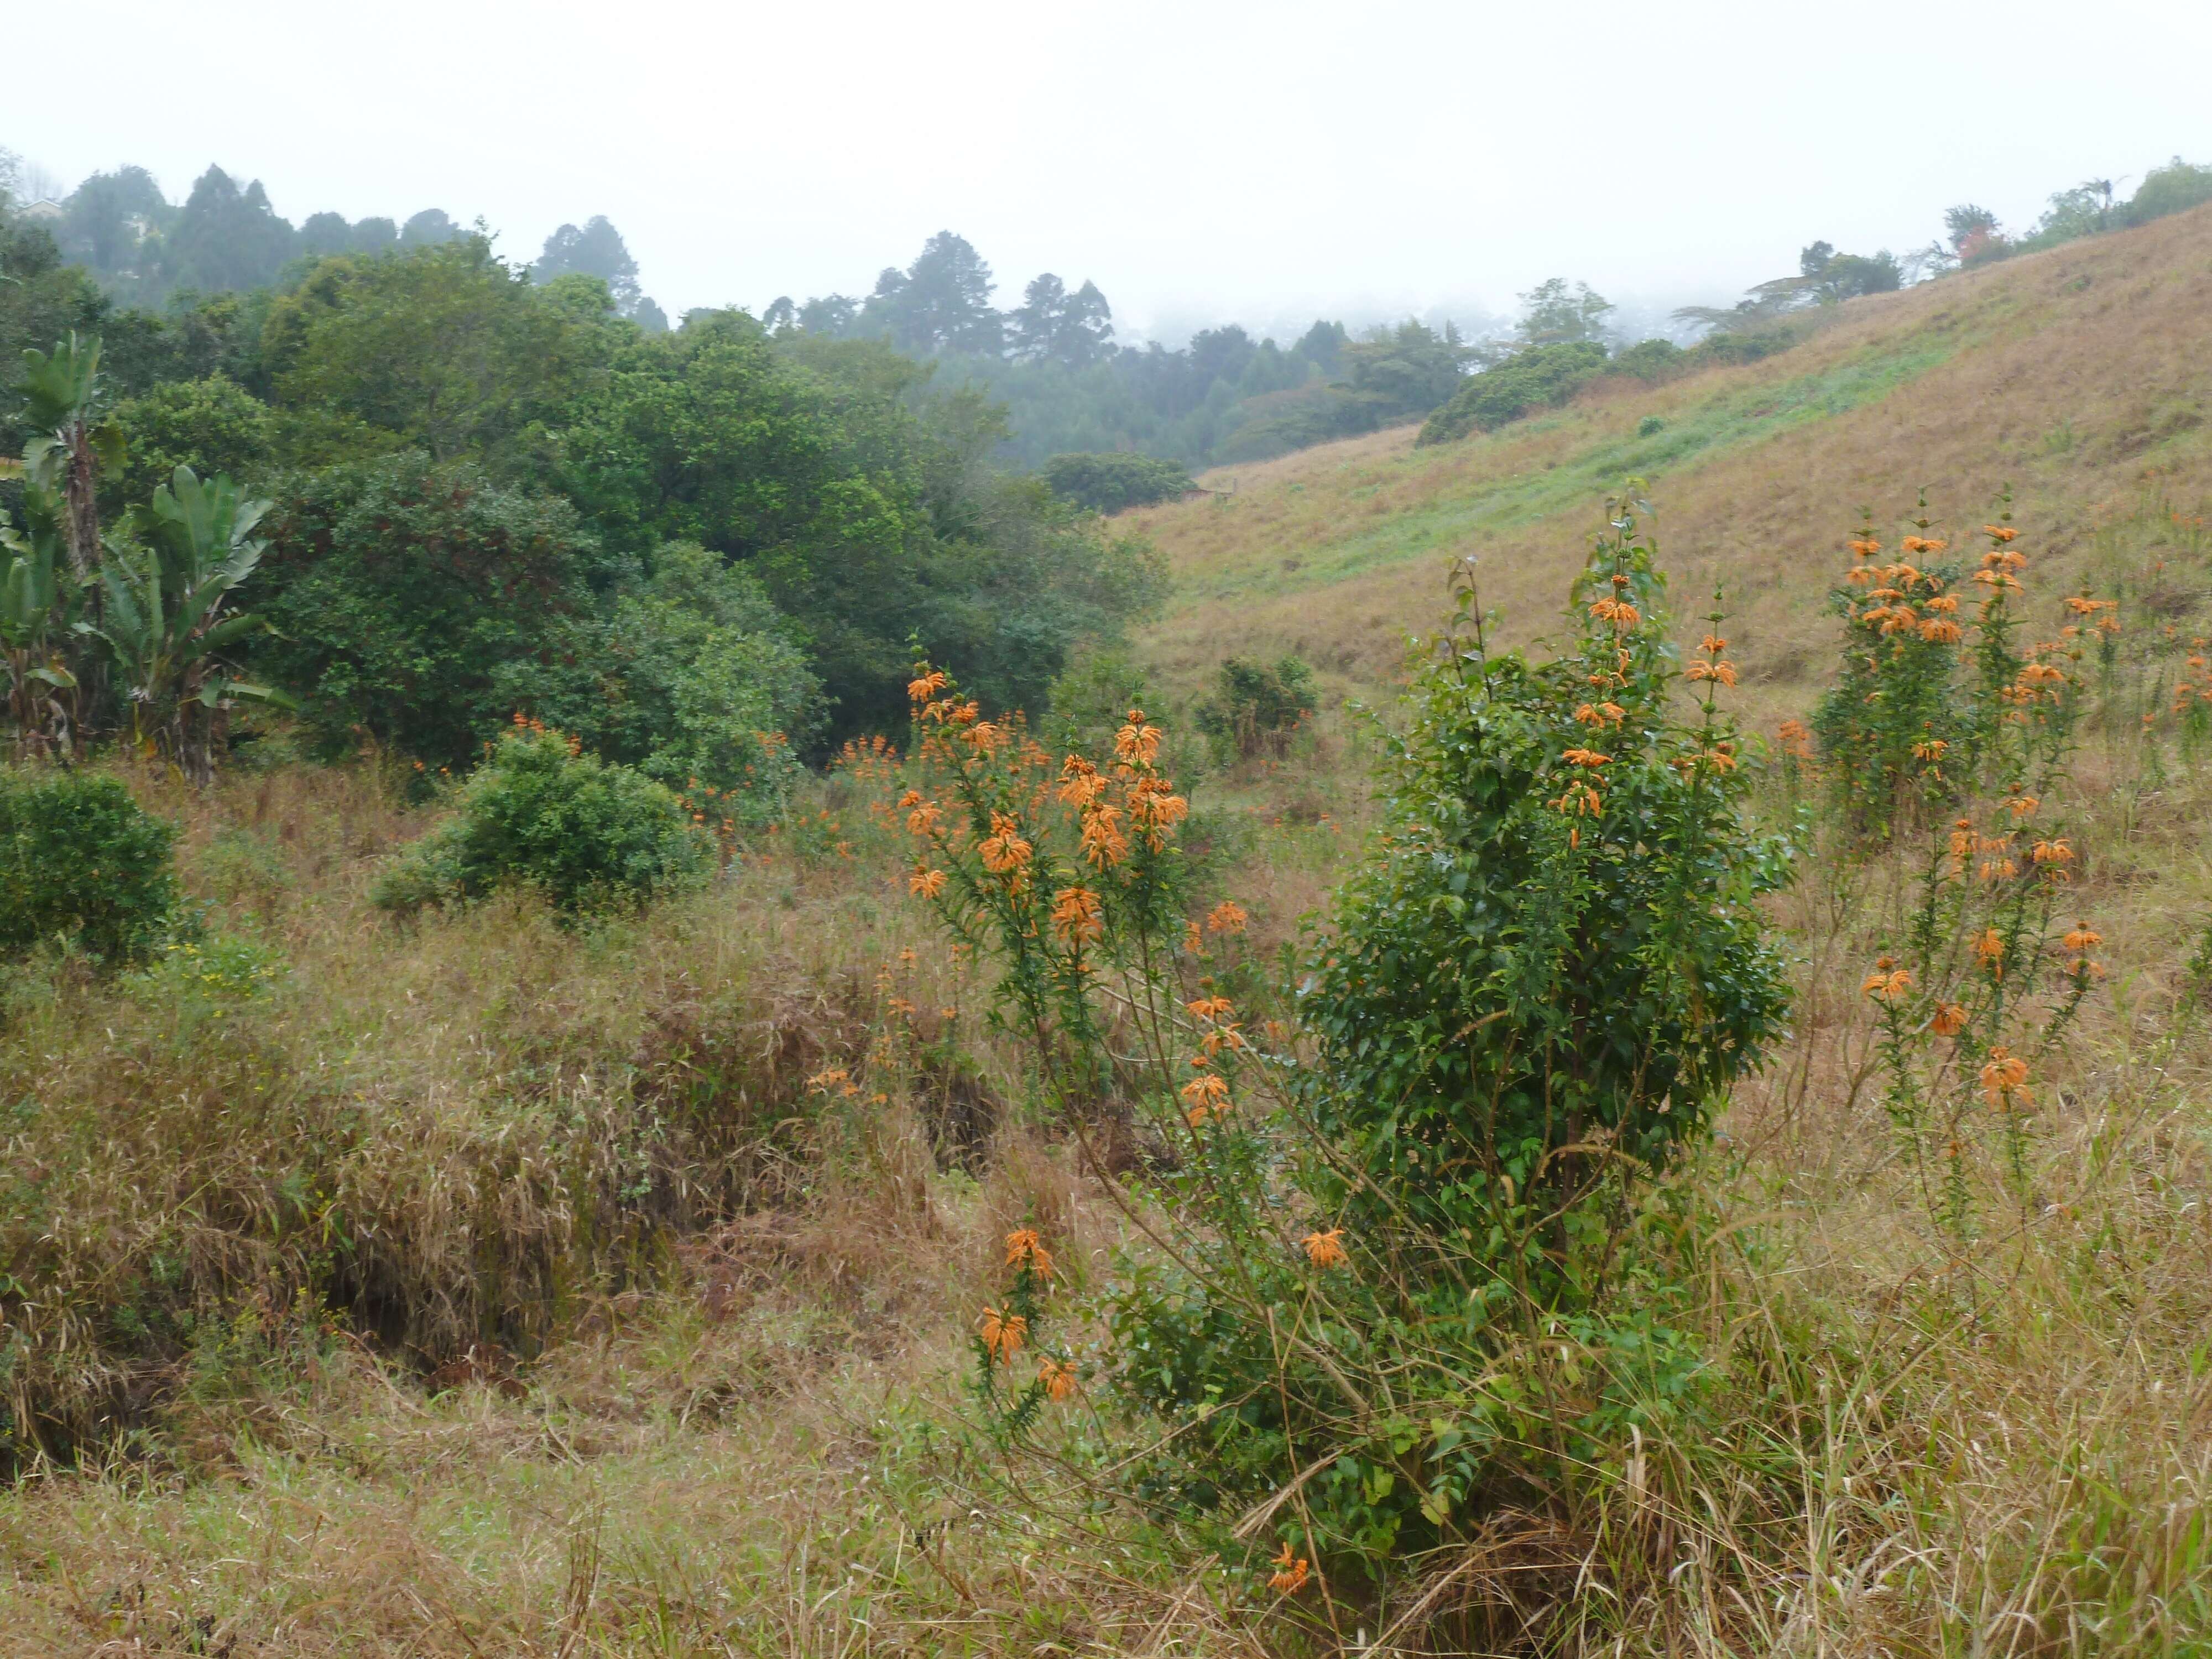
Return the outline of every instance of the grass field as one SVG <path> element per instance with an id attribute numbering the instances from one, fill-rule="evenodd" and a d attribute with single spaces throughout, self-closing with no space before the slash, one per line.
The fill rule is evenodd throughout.
<path id="1" fill-rule="evenodd" d="M 1003 1456 L 971 1427 L 960 1373 L 1007 1227 L 1036 1224 L 1068 1268 L 1073 1306 L 1104 1285 L 1127 1231 L 1054 1126 L 1030 1114 L 1017 1049 L 981 1027 L 981 985 L 938 945 L 864 778 L 830 776 L 776 840 L 704 894 L 577 935 L 521 902 L 395 927 L 367 898 L 378 860 L 431 821 L 368 769 L 238 769 L 204 797 L 141 776 L 145 799 L 184 825 L 184 876 L 216 934 L 253 947 L 267 980 L 216 986 L 173 967 L 117 984 L 49 962 L 0 985 L 0 1240 L 9 1322 L 0 1382 L 21 1480 L 0 1494 L 0 1654 L 459 1656 L 1214 1654 L 1531 1650 L 1491 1616 L 1522 1591 L 1442 1569 L 1328 1615 L 1087 1476 L 1147 1437 L 1086 1395 L 1028 1455 Z M 2043 610 L 2080 583 L 2122 602 L 2123 647 L 2085 726 L 2069 812 L 2085 852 L 2074 899 L 2107 939 L 2105 986 L 2051 1067 L 2033 1151 L 2033 1203 L 1956 1240 L 1932 1224 L 1877 1102 L 1865 966 L 1902 904 L 1905 861 L 1808 859 L 1775 910 L 1799 991 L 1793 1035 L 1683 1181 L 1716 1219 L 1698 1334 L 1716 1356 L 1785 1356 L 1735 1408 L 1791 1458 L 1802 1503 L 1783 1514 L 1689 1446 L 1650 1449 L 1688 1472 L 1656 1587 L 1629 1597 L 1596 1535 L 1535 1583 L 1557 1650 L 1626 1655 L 2207 1655 L 2212 1649 L 2212 1043 L 2194 953 L 2212 922 L 2212 780 L 2166 705 L 2212 605 L 2212 210 L 1852 305 L 1790 353 L 1657 388 L 1606 388 L 1545 419 L 1433 450 L 1396 431 L 1236 470 L 1236 495 L 1130 515 L 1169 555 L 1175 595 L 1140 652 L 1172 702 L 1188 702 L 1225 653 L 1304 654 L 1336 697 L 1388 698 L 1407 635 L 1434 626 L 1448 562 L 1471 552 L 1513 638 L 1551 627 L 1604 492 L 1626 471 L 1649 477 L 1680 615 L 1724 584 L 1751 723 L 1804 714 L 1836 661 L 1826 599 L 1862 503 L 1893 526 L 1923 485 L 1943 526 L 1971 531 L 2008 484 Z M 1330 710 L 1286 760 L 1236 766 L 1194 783 L 1221 889 L 1248 906 L 1261 959 L 1291 947 L 1359 845 L 1371 733 Z M 896 999 L 973 1060 L 967 1079 L 915 1069 L 880 1098 L 826 1103 L 807 1080 L 866 1051 Z M 946 1157 L 948 1114 L 986 1103 L 986 1157 Z"/>

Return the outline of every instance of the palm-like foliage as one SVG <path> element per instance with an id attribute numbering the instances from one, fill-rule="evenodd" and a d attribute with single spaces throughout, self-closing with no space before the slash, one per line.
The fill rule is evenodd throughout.
<path id="1" fill-rule="evenodd" d="M 100 576 L 104 612 L 97 624 L 80 623 L 80 631 L 104 644 L 112 665 L 117 691 L 131 707 L 133 738 L 143 753 L 164 752 L 197 784 L 211 781 L 214 748 L 228 711 L 238 699 L 288 702 L 270 688 L 239 679 L 223 653 L 239 640 L 267 626 L 257 615 L 225 612 L 233 593 L 255 570 L 268 544 L 252 535 L 269 503 L 241 499 L 236 485 L 225 475 L 203 483 L 189 468 L 179 466 L 167 486 L 156 489 L 150 510 L 135 516 L 144 544 L 116 545 Z"/>
<path id="2" fill-rule="evenodd" d="M 66 506 L 66 538 L 70 561 L 80 580 L 89 576 L 99 560 L 100 539 L 94 491 L 99 466 L 118 470 L 124 459 L 123 434 L 115 422 L 96 419 L 101 391 L 100 338 L 83 340 L 74 331 L 51 353 L 25 350 L 23 422 L 33 431 L 22 453 L 27 475 L 36 483 L 61 495 Z"/>
<path id="3" fill-rule="evenodd" d="M 18 532 L 0 512 L 0 549 L 10 556 L 0 574 L 0 674 L 3 674 L 8 718 L 14 729 L 14 758 L 49 752 L 66 754 L 71 744 L 71 702 L 77 684 L 64 661 L 63 649 L 81 590 L 59 574 L 64 535 L 61 507 L 50 493 L 33 485 L 25 489 L 25 532 Z"/>

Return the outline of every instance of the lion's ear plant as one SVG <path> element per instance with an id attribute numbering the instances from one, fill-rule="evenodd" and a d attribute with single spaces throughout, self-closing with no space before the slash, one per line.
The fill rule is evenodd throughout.
<path id="1" fill-rule="evenodd" d="M 1790 848 L 1747 828 L 1744 750 L 1723 702 L 1736 675 L 1717 630 L 1681 665 L 1668 641 L 1643 504 L 1616 501 L 1571 594 L 1570 640 L 1545 659 L 1489 650 L 1473 583 L 1462 573 L 1456 620 L 1408 693 L 1409 725 L 1385 759 L 1384 823 L 1303 976 L 1295 1032 L 1271 1021 L 1263 1042 L 1167 933 L 1171 887 L 1115 862 L 1094 868 L 1135 890 L 1044 872 L 1042 838 L 1009 836 L 1016 808 L 975 796 L 951 842 L 929 798 L 908 803 L 932 852 L 913 878 L 963 939 L 1000 957 L 1006 994 L 1064 1076 L 1068 1048 L 1099 1044 L 1089 1067 L 1149 1115 L 1153 1157 L 1123 1196 L 1136 1240 L 1107 1297 L 1107 1378 L 1123 1408 L 1158 1424 L 1157 1449 L 1132 1466 L 1139 1500 L 1218 1534 L 1217 1548 L 1255 1562 L 1255 1590 L 1293 1597 L 1316 1578 L 1334 1595 L 1502 1530 L 1559 1567 L 1613 1494 L 1662 1479 L 1645 1446 L 1683 1443 L 1705 1386 L 1698 1347 L 1669 1317 L 1687 1298 L 1695 1231 L 1657 1176 L 1705 1134 L 1715 1107 L 1782 1030 L 1788 1000 L 1784 963 L 1766 942 L 1755 901 L 1788 877 Z M 1116 781 L 1091 793 L 1094 762 L 1036 760 L 998 794 L 1039 801 L 1055 775 L 1088 813 L 1058 857 L 1072 869 L 1103 832 L 1089 802 L 1151 788 L 1145 723 L 1132 716 Z M 1097 884 L 1103 925 L 1076 950 L 1072 890 Z M 949 757 L 997 748 L 966 713 L 936 745 Z M 1004 1367 L 1004 1308 L 987 1328 L 980 1365 Z"/>

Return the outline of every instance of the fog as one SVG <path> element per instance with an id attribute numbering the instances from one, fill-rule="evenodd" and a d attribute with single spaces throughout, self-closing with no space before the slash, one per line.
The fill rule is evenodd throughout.
<path id="1" fill-rule="evenodd" d="M 395 0 L 373 9 L 222 0 L 197 6 L 88 2 L 69 11 L 70 64 L 9 76 L 0 138 L 65 182 L 128 161 L 149 167 L 173 199 L 210 162 L 264 182 L 279 214 L 406 215 L 429 206 L 494 227 L 508 257 L 528 259 L 555 226 L 604 212 L 621 228 L 650 293 L 673 315 L 693 307 L 867 289 L 942 228 L 963 234 L 994 266 L 1004 305 L 1039 270 L 1095 280 L 1114 304 L 1122 340 L 1237 318 L 1264 330 L 1331 316 L 1510 314 L 1516 293 L 1554 273 L 1585 279 L 1630 308 L 1719 298 L 1795 267 L 1797 248 L 1818 238 L 1853 252 L 1926 246 L 1946 205 L 1972 199 L 2024 228 L 2053 191 L 2098 176 L 2126 182 L 2175 153 L 2212 159 L 2212 108 L 2201 90 L 2212 11 L 2202 0 L 2121 0 L 2102 6 L 1885 0 L 1816 12 L 1765 5 L 1211 4 L 775 7 Z"/>

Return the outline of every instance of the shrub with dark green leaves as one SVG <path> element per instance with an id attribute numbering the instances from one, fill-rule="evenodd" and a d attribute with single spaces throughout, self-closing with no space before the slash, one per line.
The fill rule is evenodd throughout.
<path id="1" fill-rule="evenodd" d="M 1045 461 L 1040 475 L 1054 493 L 1078 505 L 1104 514 L 1176 498 L 1194 487 L 1184 465 L 1134 453 L 1060 453 Z"/>
<path id="2" fill-rule="evenodd" d="M 1534 411 L 1559 405 L 1607 368 L 1606 348 L 1592 341 L 1572 341 L 1528 348 L 1468 380 L 1456 394 L 1426 420 L 1416 443 L 1431 446 L 1490 430 Z"/>
<path id="3" fill-rule="evenodd" d="M 1194 709 L 1194 723 L 1213 743 L 1218 760 L 1251 758 L 1265 752 L 1280 758 L 1287 754 L 1291 735 L 1317 706 L 1309 667 L 1296 656 L 1285 656 L 1272 665 L 1234 656 L 1224 660 L 1218 672 L 1212 693 Z"/>
<path id="4" fill-rule="evenodd" d="M 507 734 L 459 790 L 454 815 L 398 857 L 380 878 L 372 895 L 380 907 L 400 915 L 475 900 L 501 890 L 524 888 L 537 890 L 563 916 L 640 908 L 659 896 L 700 885 L 711 865 L 711 842 L 670 789 L 638 772 L 579 751 L 562 733 L 526 726 Z"/>
<path id="5" fill-rule="evenodd" d="M 179 900 L 171 858 L 175 830 L 142 809 L 122 782 L 110 776 L 0 767 L 0 957 L 21 957 L 46 941 L 74 946 L 110 967 L 141 960 L 171 931 Z"/>
<path id="6" fill-rule="evenodd" d="M 1736 675 L 1717 635 L 1680 668 L 1659 611 L 1664 587 L 1632 501 L 1618 501 L 1572 593 L 1573 642 L 1548 662 L 1488 650 L 1471 587 L 1462 586 L 1458 623 L 1411 690 L 1408 730 L 1390 745 L 1382 834 L 1340 892 L 1333 931 L 1310 966 L 1300 1000 L 1310 1054 L 1256 1057 L 1212 996 L 1189 1007 L 1216 1035 L 1200 1061 L 1229 1080 L 1184 1168 L 1162 1178 L 1170 1249 L 1133 1253 L 1113 1296 L 1116 1384 L 1167 1428 L 1142 1480 L 1152 1500 L 1225 1519 L 1293 1489 L 1297 1503 L 1273 1507 L 1283 1573 L 1307 1559 L 1356 1583 L 1413 1552 L 1476 1547 L 1499 1515 L 1568 1516 L 1649 1436 L 1697 1445 L 1716 1376 L 1680 1323 L 1695 1278 L 1696 1228 L 1656 1176 L 1705 1134 L 1714 1109 L 1783 1030 L 1789 979 L 1756 902 L 1788 876 L 1790 848 L 1749 828 L 1735 726 L 1718 702 Z"/>

